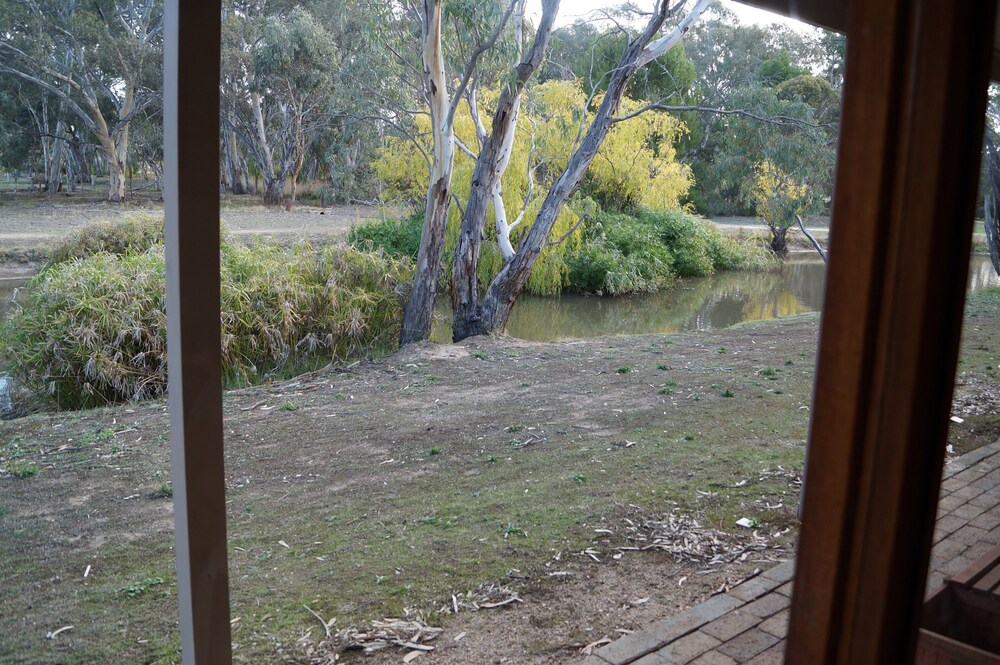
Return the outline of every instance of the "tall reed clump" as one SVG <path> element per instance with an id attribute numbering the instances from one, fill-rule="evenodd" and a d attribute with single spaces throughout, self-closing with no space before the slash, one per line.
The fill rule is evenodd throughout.
<path id="1" fill-rule="evenodd" d="M 29 281 L 24 298 L 0 325 L 0 339 L 8 365 L 5 369 L 27 387 L 51 396 L 63 408 L 87 407 L 119 401 L 143 399 L 159 395 L 166 390 L 166 359 L 164 298 L 165 276 L 162 245 L 158 245 L 146 252 L 117 255 L 102 251 L 86 258 L 53 264 Z"/>
<path id="2" fill-rule="evenodd" d="M 403 298 L 412 273 L 409 262 L 390 257 L 380 251 L 366 252 L 339 246 L 316 248 L 306 245 L 290 249 L 262 242 L 247 246 L 223 241 L 221 252 L 222 299 L 222 364 L 227 386 L 247 385 L 347 356 L 382 354 L 392 349 L 398 336 Z M 52 264 L 30 281 L 19 308 L 0 324 L 0 338 L 9 371 L 25 384 L 51 396 L 61 408 L 83 408 L 162 395 L 167 387 L 166 357 L 165 276 L 163 246 L 157 242 L 144 251 L 96 252 L 82 258 Z"/>
<path id="3" fill-rule="evenodd" d="M 286 374 L 308 367 L 318 359 L 381 354 L 390 351 L 397 342 L 404 298 L 412 275 L 409 261 L 392 257 L 381 250 L 364 251 L 353 247 L 329 246 L 318 249 L 306 244 L 290 250 L 265 241 L 246 246 L 223 242 L 221 267 L 222 281 L 222 340 L 223 368 L 229 385 L 244 385 L 260 381 L 263 376 L 276 372 Z"/>

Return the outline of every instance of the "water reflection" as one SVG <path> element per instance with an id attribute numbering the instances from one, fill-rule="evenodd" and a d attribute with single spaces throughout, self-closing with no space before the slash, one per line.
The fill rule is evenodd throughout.
<path id="1" fill-rule="evenodd" d="M 724 328 L 746 321 L 772 319 L 819 310 L 822 305 L 826 267 L 820 260 L 810 258 L 786 261 L 781 270 L 771 273 L 722 273 L 704 278 L 686 279 L 668 292 L 625 297 L 596 297 L 565 295 L 558 298 L 521 297 L 513 312 L 506 332 L 514 337 L 531 341 L 551 341 L 563 338 L 584 338 L 608 335 L 663 333 Z M 993 270 L 988 257 L 973 256 L 970 266 L 969 290 L 1000 286 L 1000 279 Z M 451 339 L 450 310 L 446 299 L 439 299 L 432 341 L 447 342 Z"/>

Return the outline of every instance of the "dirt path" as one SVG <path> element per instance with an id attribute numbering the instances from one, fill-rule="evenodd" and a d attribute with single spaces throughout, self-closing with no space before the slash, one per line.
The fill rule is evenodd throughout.
<path id="1" fill-rule="evenodd" d="M 100 221 L 115 221 L 131 215 L 145 214 L 163 217 L 162 204 L 120 206 L 98 203 L 61 204 L 43 201 L 19 201 L 13 204 L 0 205 L 0 253 L 10 256 L 35 250 L 46 243 L 63 237 L 81 226 Z M 383 212 L 375 206 L 353 205 L 339 205 L 327 207 L 297 206 L 290 211 L 279 208 L 241 205 L 237 207 L 224 207 L 220 214 L 221 221 L 236 235 L 265 235 L 290 238 L 345 237 L 351 226 L 380 216 Z"/>

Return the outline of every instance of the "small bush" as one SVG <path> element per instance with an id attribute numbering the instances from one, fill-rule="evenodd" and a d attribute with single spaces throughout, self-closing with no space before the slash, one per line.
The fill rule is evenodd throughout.
<path id="1" fill-rule="evenodd" d="M 588 230 L 579 250 L 567 254 L 570 288 L 582 292 L 617 295 L 640 292 L 651 292 L 669 287 L 673 282 L 672 258 L 668 250 L 659 241 L 653 229 L 628 215 L 600 213 Z"/>
<path id="2" fill-rule="evenodd" d="M 162 244 L 155 244 L 144 252 L 97 253 L 49 266 L 30 282 L 25 301 L 0 324 L 0 341 L 11 373 L 28 386 L 51 396 L 62 408 L 80 408 L 159 396 L 166 391 L 165 269 Z M 222 363 L 227 385 L 247 385 L 276 373 L 290 373 L 328 359 L 389 351 L 395 345 L 406 286 L 411 278 L 410 265 L 379 252 L 365 253 L 350 247 L 299 247 L 293 250 L 262 242 L 247 247 L 224 242 L 221 249 L 222 305 Z"/>
<path id="3" fill-rule="evenodd" d="M 419 212 L 402 219 L 387 219 L 367 222 L 351 228 L 348 237 L 349 243 L 360 250 L 369 251 L 373 248 L 381 248 L 389 255 L 397 257 L 407 257 L 415 261 L 418 253 L 423 223 L 423 213 Z"/>
<path id="4" fill-rule="evenodd" d="M 79 228 L 54 247 L 49 254 L 50 263 L 61 263 L 77 259 L 81 259 L 104 252 L 120 256 L 129 253 L 142 253 L 154 246 L 164 242 L 164 223 L 162 218 L 149 215 L 137 214 L 118 222 L 99 222 Z"/>
<path id="5" fill-rule="evenodd" d="M 677 277 L 707 276 L 718 270 L 766 270 L 778 265 L 773 255 L 760 245 L 751 241 L 741 242 L 725 237 L 708 221 L 681 210 L 653 210 L 643 209 L 634 215 L 599 213 L 587 228 L 581 248 L 567 254 L 570 288 L 582 292 L 614 295 L 661 290 L 670 286 Z"/>

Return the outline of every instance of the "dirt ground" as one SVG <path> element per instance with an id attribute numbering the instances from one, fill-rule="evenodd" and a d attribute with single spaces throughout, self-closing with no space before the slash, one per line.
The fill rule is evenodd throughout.
<path id="1" fill-rule="evenodd" d="M 740 334 L 625 337 L 551 344 L 529 344 L 507 339 L 420 346 L 380 361 L 329 369 L 297 380 L 227 393 L 225 406 L 234 639 L 239 662 L 273 662 L 275 652 L 294 662 L 327 662 L 343 643 L 321 644 L 320 625 L 304 605 L 344 629 L 412 609 L 445 631 L 423 663 L 572 663 L 587 644 L 671 614 L 764 565 L 791 556 L 797 476 L 802 454 L 816 317 L 744 329 Z M 0 606 L 0 662 L 175 662 L 176 641 L 166 405 L 156 402 L 78 413 L 42 414 L 0 424 L 0 498 L 0 558 L 7 570 Z M 634 544 L 628 520 L 660 519 L 677 511 L 725 532 L 738 531 L 736 515 L 757 519 L 772 548 L 748 551 L 743 562 L 676 561 L 664 552 L 630 552 L 615 560 L 618 547 Z M 477 593 L 483 583 L 507 586 L 523 600 L 491 610 L 446 612 L 452 594 Z M 406 652 L 394 647 L 370 656 L 365 662 L 398 662 Z M 747 425 L 736 439 L 724 431 L 737 421 Z M 67 624 L 75 627 L 52 641 L 44 635 Z M 774 382 L 758 372 L 779 365 Z"/>
<path id="2" fill-rule="evenodd" d="M 418 663 L 576 663 L 587 645 L 671 615 L 773 562 L 792 556 L 797 529 L 794 517 L 808 416 L 818 316 L 808 315 L 710 333 L 624 337 L 544 344 L 497 338 L 447 345 L 421 345 L 385 359 L 327 369 L 292 380 L 225 394 L 226 467 L 233 630 L 237 663 L 400 662 L 408 650 L 393 646 L 367 656 L 345 649 L 380 618 L 417 618 L 444 631 Z M 76 413 L 41 414 L 0 424 L 0 559 L 5 573 L 0 605 L 0 662 L 178 663 L 167 418 L 163 401 Z M 956 411 L 965 417 L 953 434 L 956 454 L 996 438 L 998 297 L 983 302 L 967 331 Z M 693 517 L 735 548 L 746 547 L 744 560 L 679 558 L 664 551 L 623 551 L 619 547 L 644 546 L 642 523 L 675 515 Z M 470 611 L 471 602 L 510 600 L 499 608 Z M 739 516 L 753 520 L 754 530 L 734 525 Z M 74 627 L 50 640 L 44 636 L 69 624 Z M 332 623 L 328 641 L 317 615 Z"/>
<path id="3" fill-rule="evenodd" d="M 232 627 L 236 663 L 399 663 L 411 650 L 395 645 L 363 655 L 381 619 L 403 619 L 444 630 L 414 662 L 431 665 L 579 663 L 587 647 L 675 613 L 795 552 L 797 501 L 811 398 L 819 316 L 807 315 L 713 332 L 604 338 L 540 344 L 500 337 L 447 345 L 420 344 L 384 359 L 333 366 L 299 378 L 226 393 L 224 403 Z M 0 425 L 0 663 L 179 663 L 168 418 L 164 401 L 85 411 L 37 414 Z M 1000 431 L 999 295 L 975 297 L 967 319 L 951 440 L 954 455 L 993 441 Z M 370 208 L 282 213 L 252 209 L 222 216 L 236 232 L 341 233 Z M 107 207 L 42 209 L 31 219 L 0 206 L 0 234 L 58 233 L 87 215 L 106 220 Z M 677 517 L 699 522 L 649 550 L 653 526 Z M 714 539 L 729 554 L 699 555 L 698 547 Z M 417 640 L 412 629 L 394 636 Z"/>

